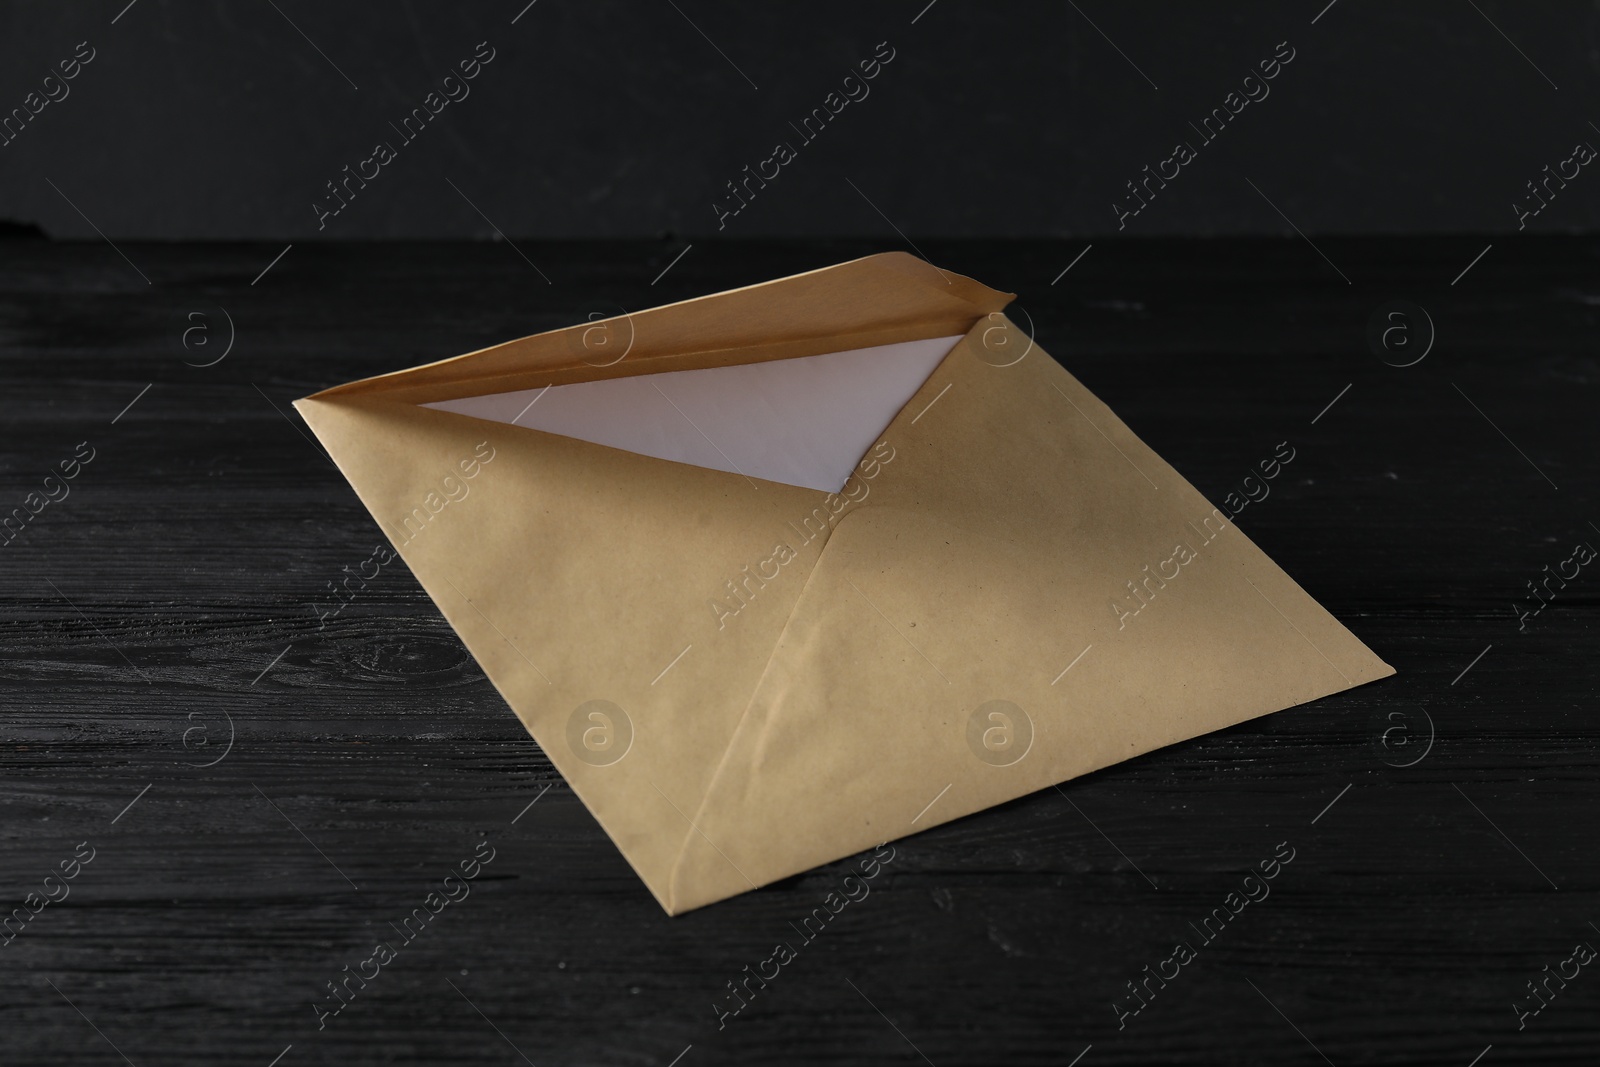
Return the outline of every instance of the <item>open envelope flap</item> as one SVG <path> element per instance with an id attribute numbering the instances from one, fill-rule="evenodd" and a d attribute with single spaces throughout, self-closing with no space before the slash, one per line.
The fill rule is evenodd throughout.
<path id="1" fill-rule="evenodd" d="M 998 367 L 979 327 L 960 343 L 883 435 L 896 456 L 872 487 L 872 496 L 841 518 L 811 574 L 702 806 L 673 877 L 669 908 L 687 910 L 1172 743 L 1339 691 L 1393 673 L 1078 382 L 1037 349 L 1014 365 Z"/>
<path id="2" fill-rule="evenodd" d="M 337 386 L 315 396 L 362 395 L 423 404 L 500 392 L 676 370 L 708 368 L 811 355 L 965 333 L 981 316 L 1002 310 L 1013 298 L 964 276 L 943 271 L 910 254 L 893 251 L 759 284 L 530 336 L 446 360 Z"/>

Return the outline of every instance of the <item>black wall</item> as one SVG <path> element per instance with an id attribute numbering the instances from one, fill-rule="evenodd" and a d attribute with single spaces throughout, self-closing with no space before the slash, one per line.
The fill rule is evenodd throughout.
<path id="1" fill-rule="evenodd" d="M 721 232 L 724 236 L 825 235 L 1099 236 L 1117 232 L 1126 182 L 1188 140 L 1197 155 L 1121 232 L 1134 235 L 1276 234 L 1305 233 L 1517 231 L 1516 200 L 1537 207 L 1524 185 L 1569 157 L 1580 140 L 1599 147 L 1600 17 L 1595 4 L 1336 0 L 1198 5 L 1081 0 L 1081 4 L 938 2 L 745 4 L 716 0 L 576 3 L 571 0 L 374 4 L 249 0 L 225 4 L 98 0 L 71 4 L 7 3 L 0 7 L 0 112 L 22 107 L 50 70 L 86 40 L 95 58 L 0 150 L 0 218 L 65 237 L 287 239 L 518 237 L 621 237 L 716 234 L 726 184 L 788 142 L 797 155 Z M 1526 225 L 1533 231 L 1592 231 L 1600 221 L 1600 178 L 1583 169 Z M 791 128 L 885 40 L 895 56 L 811 144 Z M 1283 42 L 1295 57 L 1211 144 L 1191 130 Z M 408 144 L 392 128 L 484 41 L 495 58 Z M 385 140 L 397 157 L 320 229 L 314 202 L 331 200 L 324 184 L 369 156 Z"/>

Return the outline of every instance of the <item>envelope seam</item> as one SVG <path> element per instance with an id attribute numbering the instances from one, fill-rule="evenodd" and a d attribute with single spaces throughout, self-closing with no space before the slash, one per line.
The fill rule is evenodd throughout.
<path id="1" fill-rule="evenodd" d="M 748 720 L 756 698 L 760 694 L 798 611 L 822 567 L 835 535 L 847 520 L 869 508 L 876 510 L 877 506 L 861 503 L 844 511 L 828 531 L 816 560 L 808 574 L 760 673 L 726 745 L 713 770 L 670 870 L 667 886 L 667 895 L 672 913 L 676 914 L 678 880 L 695 833 L 703 833 L 698 828 L 716 787 L 723 777 L 738 739 Z"/>

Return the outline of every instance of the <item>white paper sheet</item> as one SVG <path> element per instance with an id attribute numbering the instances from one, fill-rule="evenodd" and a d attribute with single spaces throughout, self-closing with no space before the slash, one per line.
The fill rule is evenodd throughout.
<path id="1" fill-rule="evenodd" d="M 522 426 L 665 459 L 830 492 L 838 492 L 862 456 L 957 343 L 960 335 L 722 368 L 667 372 L 434 402 L 423 406 Z"/>

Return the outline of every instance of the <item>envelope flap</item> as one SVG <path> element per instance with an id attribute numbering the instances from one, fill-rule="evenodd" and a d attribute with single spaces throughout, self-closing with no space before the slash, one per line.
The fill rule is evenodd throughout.
<path id="1" fill-rule="evenodd" d="M 964 333 L 978 317 L 1002 309 L 1012 298 L 971 279 L 939 269 L 908 253 L 884 253 L 773 281 L 530 336 L 443 361 L 334 387 L 315 396 L 366 395 L 411 402 L 438 401 L 484 394 L 657 372 L 734 365 Z"/>

